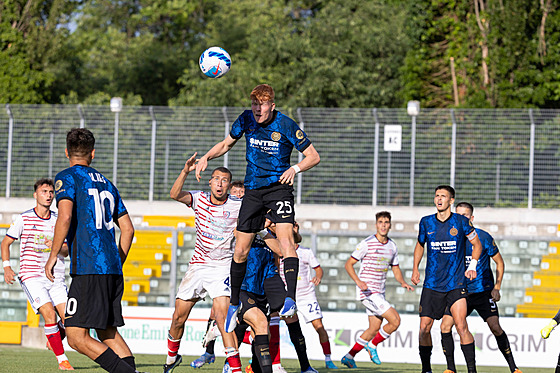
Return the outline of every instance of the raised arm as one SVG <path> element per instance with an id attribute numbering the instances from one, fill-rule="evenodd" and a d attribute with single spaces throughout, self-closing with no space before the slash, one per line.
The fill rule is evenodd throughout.
<path id="1" fill-rule="evenodd" d="M 57 256 L 61 250 L 63 244 L 69 230 L 72 218 L 73 210 L 73 201 L 68 199 L 62 199 L 58 204 L 58 217 L 55 225 L 53 241 L 50 255 L 45 266 L 45 276 L 52 282 L 54 282 L 54 276 L 53 271 L 57 261 Z"/>
<path id="2" fill-rule="evenodd" d="M 6 283 L 10 284 L 10 285 L 14 283 L 15 273 L 9 264 L 10 254 L 10 246 L 15 240 L 15 239 L 6 235 L 3 239 L 1 243 L 1 254 L 2 262 L 9 265 L 3 266 L 4 274 L 4 279 Z"/>
<path id="3" fill-rule="evenodd" d="M 316 165 L 320 162 L 320 157 L 318 153 L 311 143 L 303 152 L 304 157 L 301 162 L 287 169 L 281 176 L 279 180 L 281 184 L 286 184 L 293 185 L 295 176 L 298 172 L 302 172 L 310 169 Z M 299 169 L 296 173 L 296 168 Z"/>
<path id="4" fill-rule="evenodd" d="M 200 175 L 207 167 L 207 162 L 212 159 L 217 158 L 223 155 L 229 151 L 233 147 L 237 141 L 237 139 L 235 139 L 229 135 L 223 140 L 215 145 L 201 158 L 199 160 L 196 166 L 196 174 L 195 174 L 197 181 L 200 181 Z"/>
<path id="5" fill-rule="evenodd" d="M 418 285 L 420 281 L 419 265 L 422 259 L 424 250 L 424 246 L 418 242 L 417 242 L 414 250 L 413 259 L 413 271 L 411 279 L 411 281 L 414 285 Z"/>
<path id="6" fill-rule="evenodd" d="M 170 198 L 182 203 L 189 205 L 192 203 L 192 197 L 190 193 L 182 190 L 183 187 L 188 174 L 196 168 L 196 157 L 197 153 L 195 152 L 186 162 L 183 169 L 180 173 L 173 185 L 170 191 Z"/>
<path id="7" fill-rule="evenodd" d="M 499 252 L 491 257 L 496 264 L 496 274 L 495 285 L 491 292 L 492 299 L 496 302 L 501 299 L 500 289 L 501 291 L 501 285 L 503 278 L 505 268 L 505 264 L 503 258 Z"/>

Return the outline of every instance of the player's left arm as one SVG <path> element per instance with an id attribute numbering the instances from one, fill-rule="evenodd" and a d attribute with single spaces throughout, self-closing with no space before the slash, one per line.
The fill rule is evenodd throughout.
<path id="1" fill-rule="evenodd" d="M 318 286 L 320 283 L 322 279 L 324 271 L 323 270 L 320 266 L 316 266 L 318 267 L 313 268 L 315 272 L 315 276 L 310 280 L 315 286 Z"/>
<path id="2" fill-rule="evenodd" d="M 317 165 L 320 161 L 320 155 L 311 143 L 302 153 L 304 157 L 301 162 L 287 169 L 281 176 L 279 180 L 280 183 L 285 184 L 293 185 L 294 181 L 295 175 L 300 172 L 306 171 Z"/>
<path id="3" fill-rule="evenodd" d="M 130 249 L 133 239 L 135 230 L 131 220 L 128 214 L 125 214 L 118 218 L 116 222 L 121 231 L 118 248 L 119 248 L 119 254 L 121 259 L 121 263 L 124 264 Z"/>
<path id="4" fill-rule="evenodd" d="M 410 291 L 414 290 L 414 288 L 405 281 L 401 270 L 399 265 L 394 265 L 392 266 L 391 267 L 392 271 L 395 277 L 395 280 L 400 283 L 402 287 Z"/>
<path id="5" fill-rule="evenodd" d="M 482 252 L 482 245 L 479 238 L 474 229 L 473 231 L 467 236 L 473 247 L 471 261 L 465 273 L 465 277 L 466 277 L 470 280 L 474 280 L 477 276 L 476 267 L 479 259 Z"/>
<path id="6" fill-rule="evenodd" d="M 73 201 L 69 199 L 63 199 L 58 202 L 58 216 L 54 230 L 54 238 L 53 236 L 51 251 L 45 267 L 45 276 L 52 282 L 54 282 L 54 267 L 57 261 L 57 256 L 61 250 L 69 230 L 71 224 L 73 212 Z"/>
<path id="7" fill-rule="evenodd" d="M 492 299 L 497 303 L 501 298 L 500 290 L 505 268 L 505 264 L 500 252 L 491 257 L 496 264 L 496 274 L 495 285 L 491 292 Z"/>

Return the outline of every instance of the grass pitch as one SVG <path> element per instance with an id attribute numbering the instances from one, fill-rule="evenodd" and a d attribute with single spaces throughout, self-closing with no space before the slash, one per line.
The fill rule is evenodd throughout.
<path id="1" fill-rule="evenodd" d="M 38 373 L 58 372 L 58 366 L 55 356 L 48 350 L 26 348 L 8 345 L 0 345 L 0 372 L 15 372 Z M 405 364 L 387 363 L 377 366 L 372 363 L 358 362 L 358 368 L 353 370 L 352 373 L 368 373 L 372 372 L 381 373 L 417 373 L 421 372 L 420 364 Z M 195 370 L 189 364 L 200 355 L 190 356 L 183 355 L 183 363 L 175 369 L 173 373 L 193 373 L 222 372 L 223 358 L 219 356 L 214 363 Z M 106 372 L 94 362 L 85 356 L 68 350 L 67 355 L 72 365 L 78 373 L 101 373 Z M 140 354 L 135 356 L 137 367 L 140 372 L 162 373 L 162 366 L 165 361 L 165 356 Z M 300 373 L 298 360 L 289 359 L 283 359 L 282 364 L 289 373 Z M 509 369 L 505 367 L 478 367 L 478 373 L 509 373 Z M 334 371 L 324 368 L 324 361 L 311 361 L 311 365 L 321 373 L 334 373 Z M 552 373 L 555 369 L 529 368 L 522 368 L 523 373 Z M 340 368 L 336 371 L 341 373 L 348 370 L 339 361 L 335 360 L 335 364 Z M 439 365 L 432 365 L 433 372 L 443 372 L 446 367 Z M 458 366 L 458 372 L 466 372 L 466 366 Z M 248 358 L 242 358 L 243 365 L 248 364 Z"/>

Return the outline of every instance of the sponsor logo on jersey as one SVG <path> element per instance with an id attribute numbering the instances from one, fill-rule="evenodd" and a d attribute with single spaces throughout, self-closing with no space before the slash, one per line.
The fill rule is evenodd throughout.
<path id="1" fill-rule="evenodd" d="M 59 191 L 63 184 L 62 180 L 57 180 L 55 184 L 55 191 Z"/>
<path id="2" fill-rule="evenodd" d="M 452 228 L 451 228 L 450 232 L 449 230 L 450 235 L 455 236 L 458 234 L 458 230 L 454 227 Z"/>
<path id="3" fill-rule="evenodd" d="M 281 134 L 278 132 L 273 132 L 271 135 L 271 139 L 274 141 L 279 141 L 281 138 Z"/>

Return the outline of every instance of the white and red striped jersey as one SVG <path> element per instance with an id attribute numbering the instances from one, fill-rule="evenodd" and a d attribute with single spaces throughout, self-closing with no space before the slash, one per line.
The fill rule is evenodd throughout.
<path id="1" fill-rule="evenodd" d="M 46 245 L 46 241 L 52 241 L 54 234 L 54 228 L 58 214 L 50 210 L 50 217 L 47 219 L 43 219 L 36 214 L 35 209 L 31 209 L 19 215 L 15 220 L 7 231 L 6 235 L 16 240 L 20 239 L 20 267 L 18 276 L 22 282 L 30 278 L 39 277 L 45 277 L 45 266 L 50 254 L 51 248 Z M 55 278 L 64 279 L 65 266 L 63 258 L 60 255 L 54 269 Z"/>
<path id="2" fill-rule="evenodd" d="M 397 247 L 394 241 L 390 239 L 384 244 L 380 242 L 374 234 L 360 242 L 351 256 L 362 263 L 358 275 L 359 279 L 368 285 L 368 290 L 362 291 L 357 286 L 357 299 L 361 300 L 374 293 L 385 294 L 385 286 L 387 274 L 390 267 L 395 266 L 399 264 Z"/>
<path id="3" fill-rule="evenodd" d="M 237 221 L 241 204 L 241 199 L 230 195 L 223 205 L 216 205 L 211 202 L 211 196 L 209 192 L 195 191 L 191 191 L 192 201 L 191 206 L 195 213 L 196 238 L 195 247 L 195 251 L 189 263 L 194 264 L 230 265 L 234 250 L 233 244 L 234 232 L 237 225 Z"/>
<path id="4" fill-rule="evenodd" d="M 315 285 L 310 281 L 313 276 L 311 269 L 314 269 L 320 266 L 320 264 L 313 253 L 313 251 L 309 248 L 298 245 L 296 251 L 299 261 L 299 266 L 296 291 L 296 299 L 315 293 Z M 280 263 L 280 275 L 285 284 L 283 260 Z"/>

